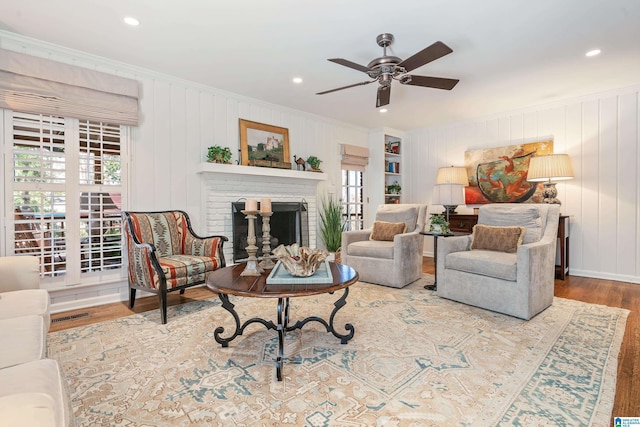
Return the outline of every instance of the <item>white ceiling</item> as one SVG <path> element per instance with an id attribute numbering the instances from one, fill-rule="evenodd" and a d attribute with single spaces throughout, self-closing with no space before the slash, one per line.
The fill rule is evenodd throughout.
<path id="1" fill-rule="evenodd" d="M 403 130 L 479 117 L 527 106 L 639 84 L 640 80 L 640 0 L 307 0 L 61 0 L 0 0 L 0 29 L 131 64 L 239 94 L 369 128 L 385 126 Z M 382 32 L 392 33 L 396 38 L 388 53 L 405 59 L 439 39 L 453 49 L 453 53 L 414 70 L 412 74 L 461 79 L 452 92 L 393 83 L 391 102 L 385 115 L 375 110 L 376 83 L 319 96 L 314 93 L 367 80 L 366 74 L 326 61 L 337 56 L 363 65 L 383 54 L 375 39 Z M 125 15 L 136 16 L 142 24 L 131 28 L 121 21 Z M 585 58 L 585 51 L 598 47 L 604 52 L 597 57 Z M 300 76 L 305 80 L 300 86 L 291 83 L 293 76 Z"/>

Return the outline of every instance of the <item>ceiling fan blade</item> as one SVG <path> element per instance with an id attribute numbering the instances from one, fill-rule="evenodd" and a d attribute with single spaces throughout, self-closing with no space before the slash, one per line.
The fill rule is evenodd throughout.
<path id="1" fill-rule="evenodd" d="M 320 95 L 325 94 L 345 89 L 357 86 L 364 85 L 365 85 L 373 82 L 377 80 L 370 80 L 372 81 L 367 81 L 354 84 L 342 87 L 329 90 L 317 93 L 315 94 Z"/>
<path id="2" fill-rule="evenodd" d="M 419 67 L 442 57 L 452 52 L 452 49 L 440 41 L 438 41 L 410 57 L 399 63 L 398 66 L 405 68 L 407 72 L 411 71 Z"/>
<path id="3" fill-rule="evenodd" d="M 377 91 L 377 93 L 376 108 L 384 106 L 389 104 L 390 100 L 390 96 L 391 88 L 390 86 L 383 87 L 385 86 L 380 86 Z"/>
<path id="4" fill-rule="evenodd" d="M 434 77 L 422 76 L 410 75 L 406 75 L 399 81 L 403 84 L 419 86 L 449 90 L 453 89 L 459 81 L 458 79 L 454 79 Z M 412 78 L 408 81 L 408 77 Z"/>
<path id="5" fill-rule="evenodd" d="M 371 71 L 371 69 L 367 67 L 342 58 L 332 58 L 327 60 L 359 71 L 366 72 L 364 73 Z"/>

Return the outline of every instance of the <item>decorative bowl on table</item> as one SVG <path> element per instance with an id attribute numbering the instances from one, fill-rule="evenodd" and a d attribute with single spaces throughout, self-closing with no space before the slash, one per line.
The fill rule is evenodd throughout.
<path id="1" fill-rule="evenodd" d="M 299 245 L 295 243 L 289 246 L 281 245 L 275 248 L 272 252 L 282 264 L 286 271 L 293 276 L 300 277 L 308 277 L 313 275 L 329 254 L 326 250 L 320 249 L 313 249 Z"/>

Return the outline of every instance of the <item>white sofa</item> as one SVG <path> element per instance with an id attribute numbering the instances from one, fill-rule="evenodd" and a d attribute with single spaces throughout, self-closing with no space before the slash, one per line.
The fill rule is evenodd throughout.
<path id="1" fill-rule="evenodd" d="M 0 427 L 38 427 L 42 426 L 65 427 L 73 424 L 73 418 L 68 402 L 68 394 L 65 381 L 59 366 L 55 360 L 47 359 L 46 337 L 50 324 L 50 309 L 48 292 L 39 288 L 39 263 L 37 258 L 32 256 L 0 257 Z"/>

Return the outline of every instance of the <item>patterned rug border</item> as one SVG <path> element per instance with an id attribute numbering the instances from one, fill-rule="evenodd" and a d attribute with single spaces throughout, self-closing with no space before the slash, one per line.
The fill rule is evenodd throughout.
<path id="1" fill-rule="evenodd" d="M 576 307 L 589 311 L 613 310 L 615 323 L 611 328 L 610 341 L 602 369 L 598 397 L 588 425 L 599 426 L 607 426 L 611 423 L 617 377 L 618 358 L 624 336 L 629 310 L 567 299 L 554 297 L 554 305 L 565 307 Z M 150 322 L 149 328 L 172 328 L 171 322 L 179 322 L 179 318 L 220 306 L 220 302 L 216 296 L 207 299 L 192 301 L 168 308 L 169 324 L 160 325 L 158 309 L 92 324 L 49 333 L 50 342 L 56 342 L 56 352 L 76 338 L 80 339 L 94 329 L 113 327 L 118 329 L 118 325 L 138 325 Z M 540 384 L 549 381 L 542 372 L 539 377 L 533 376 L 520 385 L 515 384 L 505 385 L 514 396 L 503 403 L 499 418 L 494 419 L 489 415 L 481 420 L 486 425 L 533 425 L 537 422 L 550 422 L 548 418 L 537 418 L 532 402 L 536 400 L 535 393 L 540 393 Z M 425 277 L 402 289 L 385 288 L 361 282 L 352 287 L 364 288 L 372 286 L 374 290 L 382 290 L 389 293 L 389 300 L 394 300 L 405 291 L 418 293 L 410 297 L 419 297 L 420 293 L 446 301 L 451 304 L 465 307 L 464 311 L 480 317 L 503 317 L 512 320 L 516 323 L 526 321 L 439 298 L 435 292 L 422 289 L 423 285 L 433 281 L 433 275 L 425 275 Z M 568 349 L 574 351 L 578 348 L 580 340 L 598 339 L 598 337 L 580 337 L 576 334 L 574 341 L 567 339 L 560 343 L 560 337 L 567 334 L 566 329 L 572 325 L 578 313 L 574 312 L 571 318 L 567 318 L 563 327 L 559 328 L 552 344 L 545 354 L 536 355 L 539 359 L 536 375 L 551 364 L 549 361 L 562 360 L 562 354 Z M 403 425 L 412 415 L 406 412 L 406 417 L 382 417 L 378 419 L 379 425 Z M 321 423 L 315 424 L 317 419 L 303 419 L 306 425 L 330 425 Z M 79 404 L 72 395 L 74 410 L 79 411 Z M 71 374 L 65 368 L 65 359 L 60 361 L 67 375 Z M 431 425 L 421 424 L 419 416 L 412 425 Z M 458 421 L 460 426 L 476 425 Z M 351 293 L 347 303 L 355 303 Z M 295 363 L 287 359 L 285 363 L 285 372 L 289 363 Z M 245 424 L 239 421 L 238 425 L 255 425 L 251 423 Z M 522 408 L 533 408 L 528 413 Z M 59 354 L 54 354 L 49 357 L 58 358 Z M 558 396 L 560 400 L 566 396 Z M 538 316 L 544 316 L 544 311 Z"/>

